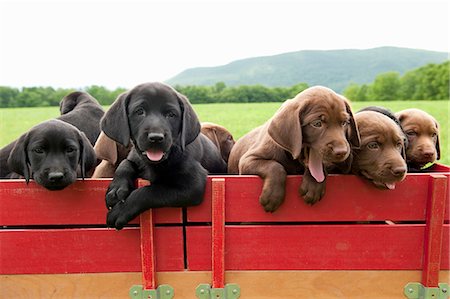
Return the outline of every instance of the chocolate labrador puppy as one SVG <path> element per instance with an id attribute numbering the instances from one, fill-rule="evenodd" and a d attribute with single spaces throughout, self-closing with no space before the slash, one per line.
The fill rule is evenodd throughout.
<path id="1" fill-rule="evenodd" d="M 92 146 L 90 142 L 84 134 L 74 126 L 68 123 L 56 119 L 43 122 L 31 128 L 28 132 L 24 134 L 15 142 L 7 161 L 9 169 L 19 175 L 24 177 L 28 184 L 31 177 L 39 184 L 50 190 L 59 190 L 63 189 L 75 181 L 77 177 L 77 169 L 81 177 L 85 178 L 85 173 L 94 167 L 96 163 L 96 157 Z"/>
<path id="2" fill-rule="evenodd" d="M 228 167 L 229 173 L 250 174 L 258 175 L 264 180 L 263 189 L 259 200 L 266 211 L 273 212 L 280 206 L 284 199 L 286 175 L 304 173 L 302 183 L 299 190 L 306 203 L 313 204 L 324 196 L 327 170 L 334 167 L 342 167 L 344 172 L 349 172 L 351 163 L 348 159 L 352 147 L 358 147 L 360 143 L 358 131 L 349 104 L 344 97 L 325 87 L 317 86 L 306 89 L 293 99 L 287 100 L 269 121 L 249 133 L 238 140 L 231 151 Z"/>
<path id="3" fill-rule="evenodd" d="M 224 127 L 214 123 L 208 122 L 201 122 L 201 132 L 207 137 L 214 143 L 221 153 L 223 160 L 227 163 L 232 147 L 234 146 L 235 142 L 231 133 Z"/>
<path id="4" fill-rule="evenodd" d="M 370 181 L 377 187 L 381 189 L 395 189 L 395 184 L 403 180 L 407 171 L 405 158 L 406 138 L 395 116 L 387 109 L 368 107 L 356 113 L 355 118 L 359 131 L 361 140 L 361 144 L 360 148 L 353 149 L 352 153 L 353 157 L 352 168 L 352 172 Z"/>
<path id="5" fill-rule="evenodd" d="M 133 146 L 127 158 L 120 163 L 106 193 L 106 204 L 109 210 L 107 217 L 107 226 L 119 229 L 142 212 L 150 208 L 167 207 L 183 207 L 197 205 L 202 202 L 208 173 L 222 173 L 226 171 L 226 164 L 222 159 L 218 150 L 210 140 L 200 133 L 200 123 L 187 98 L 169 86 L 161 83 L 147 83 L 142 84 L 119 96 L 107 112 L 101 122 L 103 132 L 110 138 L 126 147 L 131 140 Z M 151 185 L 136 189 L 135 181 L 139 177 L 150 181 Z"/>
<path id="6" fill-rule="evenodd" d="M 400 121 L 402 127 L 408 139 L 409 143 L 406 150 L 406 156 L 408 167 L 410 171 L 418 171 L 424 167 L 429 163 L 432 163 L 440 159 L 439 125 L 435 118 L 426 112 L 419 109 L 407 109 L 396 113 L 396 115 Z"/>

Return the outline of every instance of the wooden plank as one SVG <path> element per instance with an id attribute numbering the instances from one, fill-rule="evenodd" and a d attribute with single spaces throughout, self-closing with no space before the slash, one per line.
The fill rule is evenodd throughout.
<path id="1" fill-rule="evenodd" d="M 241 290 L 241 299 L 264 299 L 281 298 L 285 299 L 314 298 L 328 299 L 333 298 L 358 299 L 362 298 L 369 299 L 387 298 L 392 299 L 404 299 L 403 288 L 407 283 L 420 280 L 420 271 L 228 271 L 226 275 L 227 281 L 240 284 Z M 140 283 L 140 273 L 104 273 L 98 274 L 20 275 L 0 275 L 0 299 L 19 298 L 24 299 L 45 298 L 76 298 L 80 299 L 101 298 L 128 298 L 128 291 L 131 286 Z M 174 299 L 196 299 L 195 290 L 198 284 L 207 282 L 210 277 L 211 272 L 161 272 L 157 276 L 159 282 L 173 286 L 175 291 Z M 450 273 L 446 271 L 441 271 L 440 281 L 450 283 Z"/>
<path id="2" fill-rule="evenodd" d="M 439 279 L 439 273 L 441 262 L 441 256 L 443 253 L 441 250 L 442 246 L 445 205 L 445 200 L 448 193 L 447 185 L 447 178 L 442 175 L 432 175 L 430 178 L 430 196 L 427 207 L 426 224 L 424 242 L 423 267 L 422 284 L 426 287 L 438 287 Z M 443 252 L 448 253 L 448 250 Z"/>
<path id="3" fill-rule="evenodd" d="M 212 288 L 224 288 L 225 274 L 225 262 L 224 258 L 225 254 L 225 180 L 220 178 L 212 179 L 212 190 L 213 198 L 212 196 L 213 205 L 211 213 L 212 213 L 212 253 Z"/>
<path id="4" fill-rule="evenodd" d="M 112 179 L 85 179 L 84 181 L 80 180 L 60 191 L 50 191 L 37 184 L 32 181 L 28 185 L 22 180 L 0 180 L 0 207 L 0 226 L 46 225 L 106 225 L 106 216 L 107 210 L 105 204 L 105 193 L 109 184 Z M 155 215 L 154 223 L 182 223 L 182 218 L 181 209 L 169 208 L 158 209 Z M 130 223 L 137 224 L 137 219 Z"/>
<path id="5" fill-rule="evenodd" d="M 121 231 L 97 228 L 95 229 L 65 229 L 35 230 L 0 230 L 0 274 L 26 274 L 79 273 L 122 272 L 141 271 L 139 228 L 127 228 Z M 155 232 L 156 255 L 157 253 L 156 268 L 160 271 L 175 271 L 184 269 L 183 235 L 181 227 L 156 227 Z"/>
<path id="6" fill-rule="evenodd" d="M 262 180 L 256 176 L 224 176 L 226 183 L 226 222 L 293 222 L 304 221 L 308 222 L 343 221 L 425 221 L 426 204 L 428 196 L 428 182 L 429 174 L 409 174 L 404 181 L 398 183 L 395 190 L 379 190 L 363 179 L 352 175 L 330 175 L 327 179 L 327 190 L 324 199 L 312 206 L 306 205 L 298 194 L 298 189 L 301 182 L 301 176 L 288 176 L 286 186 L 286 196 L 285 201 L 275 213 L 265 213 L 258 200 L 262 187 Z M 188 222 L 211 222 L 211 190 L 209 182 L 206 189 L 205 200 L 201 206 L 188 208 Z M 449 207 L 447 198 L 446 208 Z M 449 217 L 447 211 L 446 220 Z"/>
<path id="7" fill-rule="evenodd" d="M 156 263 L 155 262 L 156 258 L 155 254 L 154 233 L 154 227 L 152 214 L 153 210 L 148 210 L 140 214 L 140 240 L 141 266 L 143 286 L 147 290 L 156 288 L 155 267 Z"/>
<path id="8" fill-rule="evenodd" d="M 418 270 L 422 268 L 422 253 L 425 225 L 285 225 L 280 226 L 262 225 L 234 226 L 228 225 L 226 229 L 226 247 L 225 264 L 227 270 Z M 189 270 L 202 271 L 211 269 L 210 227 L 194 226 L 187 228 L 187 254 Z M 442 252 L 449 253 L 449 225 L 445 225 L 444 230 L 443 246 Z M 441 259 L 441 269 L 450 269 L 448 253 Z"/>

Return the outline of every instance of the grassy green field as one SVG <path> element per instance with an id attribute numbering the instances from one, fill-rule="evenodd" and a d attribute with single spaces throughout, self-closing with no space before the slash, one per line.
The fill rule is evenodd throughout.
<path id="1" fill-rule="evenodd" d="M 222 104 L 203 104 L 193 105 L 201 121 L 207 121 L 216 123 L 227 127 L 234 136 L 236 140 L 255 127 L 260 125 L 270 118 L 282 103 L 244 103 L 240 104 L 232 103 L 226 103 Z M 59 107 L 41 107 L 37 108 L 10 108 L 0 109 L 0 146 L 4 146 L 21 135 L 24 132 L 39 122 L 52 118 L 57 117 L 59 113 Z M 351 104 L 354 111 L 370 105 L 376 105 L 383 106 L 390 109 L 395 112 L 407 108 L 418 108 L 426 111 L 431 114 L 437 119 L 441 126 L 441 163 L 450 165 L 449 140 L 449 113 L 450 101 L 394 101 L 390 102 L 355 102 Z"/>

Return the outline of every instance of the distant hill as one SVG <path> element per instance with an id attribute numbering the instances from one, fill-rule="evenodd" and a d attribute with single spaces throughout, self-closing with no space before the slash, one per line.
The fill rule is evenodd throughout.
<path id="1" fill-rule="evenodd" d="M 448 53 L 414 49 L 390 47 L 381 47 L 364 50 L 356 50 L 352 49 L 344 50 L 307 50 L 287 53 L 271 56 L 258 57 L 238 60 L 222 66 L 210 67 L 201 67 L 188 69 L 165 82 L 172 85 L 213 85 L 218 82 L 223 82 L 228 86 L 259 84 L 272 87 L 277 86 L 290 86 L 302 82 L 312 85 L 324 85 L 340 92 L 352 82 L 360 84 L 371 83 L 378 74 L 390 71 L 398 71 L 401 75 L 405 72 L 429 63 L 440 63 L 448 59 Z"/>

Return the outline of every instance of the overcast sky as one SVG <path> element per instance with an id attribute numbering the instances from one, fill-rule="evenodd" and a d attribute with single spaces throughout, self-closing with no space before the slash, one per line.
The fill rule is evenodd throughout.
<path id="1" fill-rule="evenodd" d="M 448 1 L 414 1 L 408 0 L 370 1 L 253 1 L 249 0 L 229 1 L 80 1 L 10 1 L 0 0 L 0 85 L 19 87 L 34 86 L 73 87 L 78 88 L 93 85 L 102 85 L 110 88 L 123 87 L 130 88 L 145 81 L 165 81 L 187 68 L 203 66 L 214 66 L 226 64 L 234 60 L 257 56 L 263 56 L 308 49 L 364 49 L 382 46 L 395 46 L 449 52 L 449 24 L 450 14 Z"/>

